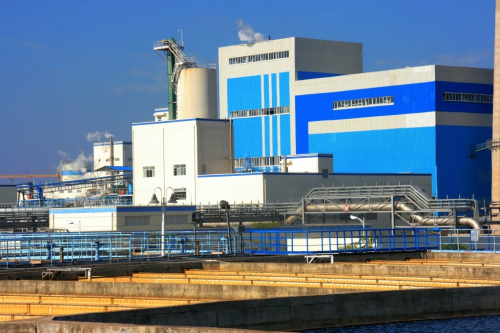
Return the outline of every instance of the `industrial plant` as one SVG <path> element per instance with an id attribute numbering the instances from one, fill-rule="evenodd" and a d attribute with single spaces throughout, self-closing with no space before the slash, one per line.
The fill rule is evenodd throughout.
<path id="1" fill-rule="evenodd" d="M 150 121 L 131 124 L 131 141 L 123 141 L 109 134 L 93 143 L 93 157 L 64 158 L 59 164 L 56 182 L 28 182 L 0 186 L 0 275 L 6 282 L 0 297 L 0 321 L 7 321 L 3 329 L 25 329 L 32 324 L 50 331 L 49 321 L 37 321 L 41 316 L 54 316 L 51 325 L 80 325 L 91 322 L 139 325 L 171 325 L 190 326 L 269 330 L 290 330 L 385 321 L 421 319 L 396 306 L 407 295 L 423 318 L 497 313 L 498 269 L 500 261 L 496 258 L 500 225 L 499 139 L 500 86 L 493 69 L 430 65 L 373 72 L 363 72 L 363 45 L 359 43 L 291 37 L 280 39 L 265 39 L 218 48 L 218 64 L 198 61 L 185 53 L 189 45 L 172 37 L 154 42 L 152 51 L 161 56 L 168 73 L 168 102 L 151 111 Z M 368 302 L 367 316 L 357 315 L 358 308 L 344 304 Z M 41 275 L 42 280 L 67 280 L 65 285 L 36 280 L 36 293 L 30 284 Z M 485 300 L 479 307 L 460 300 Z M 430 297 L 437 304 L 436 309 L 426 305 Z M 495 65 L 500 56 L 497 45 Z"/>

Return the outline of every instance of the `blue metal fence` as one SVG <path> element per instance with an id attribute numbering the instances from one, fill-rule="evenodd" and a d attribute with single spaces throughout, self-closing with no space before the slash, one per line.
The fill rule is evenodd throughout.
<path id="1" fill-rule="evenodd" d="M 230 252 L 236 255 L 293 255 L 323 253 L 349 253 L 428 250 L 437 251 L 483 251 L 496 252 L 500 251 L 500 236 L 487 231 L 480 234 L 476 230 L 456 229 L 445 229 L 437 230 L 424 228 L 418 229 L 370 229 L 292 230 L 276 228 L 277 229 L 248 229 L 242 233 L 232 232 L 230 238 L 225 230 L 169 231 L 165 233 L 165 248 L 167 257 L 190 256 L 213 256 L 224 255 Z M 97 261 L 136 260 L 147 260 L 160 257 L 161 241 L 161 234 L 157 232 L 87 232 L 83 233 L 26 233 L 0 234 L 0 267 L 28 264 L 36 262 L 55 264 L 59 262 L 74 262 L 85 263 Z"/>

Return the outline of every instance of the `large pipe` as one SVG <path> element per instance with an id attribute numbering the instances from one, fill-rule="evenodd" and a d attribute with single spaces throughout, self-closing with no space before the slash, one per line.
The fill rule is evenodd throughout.
<path id="1" fill-rule="evenodd" d="M 403 203 L 395 203 L 395 210 L 409 212 L 408 215 L 420 225 L 430 226 L 435 225 L 454 225 L 454 219 L 449 217 L 426 217 L 412 212 L 412 208 L 409 204 Z M 351 212 L 362 211 L 392 211 L 391 203 L 387 202 L 388 203 L 352 204 L 349 207 Z M 337 205 L 333 204 L 308 204 L 306 207 L 306 212 L 322 212 L 326 211 L 331 212 L 343 212 L 344 208 L 341 204 Z M 481 225 L 474 218 L 462 217 L 457 220 L 458 225 L 468 226 L 473 229 L 480 230 L 482 229 Z M 300 217 L 302 212 L 302 207 L 299 207 L 296 211 L 297 215 L 291 215 L 286 219 L 285 224 L 288 225 L 292 223 Z"/>

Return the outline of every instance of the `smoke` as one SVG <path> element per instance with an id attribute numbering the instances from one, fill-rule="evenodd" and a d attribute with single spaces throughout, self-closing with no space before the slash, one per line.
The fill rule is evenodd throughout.
<path id="1" fill-rule="evenodd" d="M 69 160 L 70 156 L 69 154 L 63 151 L 59 150 L 59 155 L 63 156 L 64 160 L 58 165 L 57 170 L 62 171 L 64 166 L 64 169 L 69 170 L 76 171 L 82 174 L 78 179 L 95 178 L 94 172 L 90 172 L 93 159 L 92 155 L 86 156 L 83 152 L 79 154 L 75 160 Z M 67 161 L 63 163 L 65 159 Z"/>
<path id="2" fill-rule="evenodd" d="M 114 137 L 114 135 L 109 133 L 110 132 L 106 131 L 104 133 L 96 131 L 94 132 L 89 132 L 86 136 L 87 141 L 90 142 L 100 142 L 103 136 L 108 139 L 112 137 Z"/>
<path id="3" fill-rule="evenodd" d="M 237 21 L 237 25 L 239 29 L 238 34 L 240 41 L 244 42 L 253 43 L 265 40 L 265 36 L 263 34 L 254 32 L 254 31 L 251 25 L 247 23 L 243 22 L 243 20 L 239 19 Z"/>
<path id="4" fill-rule="evenodd" d="M 58 150 L 58 154 L 62 157 L 63 160 L 67 160 L 70 159 L 70 154 L 61 150 Z"/>
<path id="5" fill-rule="evenodd" d="M 93 132 L 89 132 L 86 137 L 87 141 L 90 142 L 100 142 L 102 135 L 102 133 L 97 131 Z"/>

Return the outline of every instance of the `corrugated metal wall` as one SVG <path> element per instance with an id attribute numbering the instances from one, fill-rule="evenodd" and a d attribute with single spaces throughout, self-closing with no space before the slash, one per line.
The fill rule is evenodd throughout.
<path id="1" fill-rule="evenodd" d="M 261 91 L 261 78 L 260 74 L 255 76 L 251 76 L 238 78 L 232 78 L 227 80 L 227 88 L 228 92 L 227 96 L 228 106 L 228 118 L 229 116 L 229 112 L 234 111 L 243 110 L 260 109 L 262 104 Z"/>
<path id="2" fill-rule="evenodd" d="M 318 72 L 311 72 L 301 71 L 297 71 L 297 80 L 305 80 L 321 78 L 332 77 L 343 75 L 346 75 L 344 74 L 322 73 Z"/>
<path id="3" fill-rule="evenodd" d="M 242 158 L 246 156 L 253 157 L 261 157 L 263 144 L 262 136 L 262 117 L 250 117 L 248 118 L 237 118 L 233 120 L 234 132 L 234 152 L 235 158 Z"/>
<path id="4" fill-rule="evenodd" d="M 447 194 L 450 198 L 457 198 L 459 195 L 463 197 L 471 197 L 473 193 L 476 199 L 489 201 L 491 197 L 491 155 L 490 151 L 484 151 L 479 153 L 473 158 L 468 157 L 470 153 L 470 145 L 484 142 L 492 137 L 492 127 L 452 126 L 436 126 L 436 152 L 438 195 L 441 198 L 446 198 Z"/>

